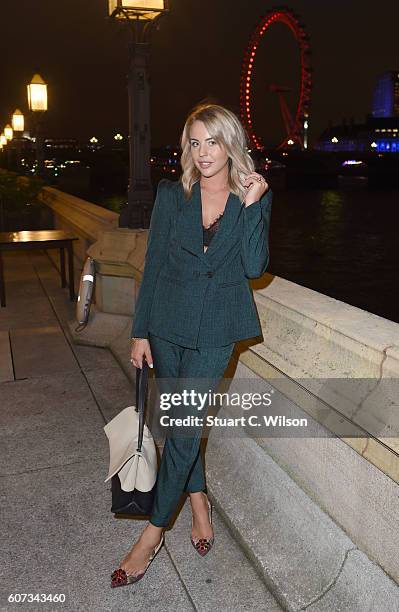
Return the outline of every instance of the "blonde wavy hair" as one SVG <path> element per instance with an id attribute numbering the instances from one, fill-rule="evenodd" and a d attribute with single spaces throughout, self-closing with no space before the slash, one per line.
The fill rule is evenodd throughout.
<path id="1" fill-rule="evenodd" d="M 183 172 L 180 178 L 183 188 L 186 201 L 190 198 L 194 183 L 200 179 L 201 173 L 195 165 L 191 154 L 190 129 L 195 120 L 202 121 L 211 137 L 220 145 L 224 147 L 229 158 L 228 164 L 229 168 L 228 183 L 230 190 L 240 198 L 242 203 L 247 193 L 240 179 L 240 174 L 246 175 L 254 171 L 254 163 L 247 151 L 247 138 L 244 128 L 236 115 L 228 109 L 218 104 L 205 102 L 194 106 L 187 118 L 183 130 L 180 142 L 182 152 L 180 162 Z"/>

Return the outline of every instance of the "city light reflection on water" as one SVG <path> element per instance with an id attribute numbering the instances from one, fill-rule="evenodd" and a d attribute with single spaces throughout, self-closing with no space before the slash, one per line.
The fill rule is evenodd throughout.
<path id="1" fill-rule="evenodd" d="M 399 261 L 398 238 L 399 216 L 399 191 L 369 190 L 290 190 L 275 192 L 274 197 L 270 235 L 270 262 L 268 272 L 386 318 L 399 322 Z"/>

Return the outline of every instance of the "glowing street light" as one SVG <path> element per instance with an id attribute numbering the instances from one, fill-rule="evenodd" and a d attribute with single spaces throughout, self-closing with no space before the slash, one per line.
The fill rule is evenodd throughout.
<path id="1" fill-rule="evenodd" d="M 24 130 L 24 116 L 22 112 L 18 109 L 16 109 L 13 114 L 12 117 L 12 127 L 15 133 L 16 132 L 23 132 Z"/>
<path id="2" fill-rule="evenodd" d="M 295 142 L 291 139 L 290 138 L 287 142 L 288 145 L 293 145 L 294 143 Z"/>
<path id="3" fill-rule="evenodd" d="M 308 139 L 309 123 L 308 119 L 309 117 L 308 113 L 305 113 L 304 118 L 305 116 L 304 122 L 304 126 L 303 124 L 304 129 L 303 130 L 304 134 L 304 138 L 303 143 L 304 149 L 307 149 L 308 147 Z"/>
<path id="4" fill-rule="evenodd" d="M 119 141 L 123 140 L 123 136 L 119 133 L 118 133 L 114 136 L 114 140 Z"/>
<path id="5" fill-rule="evenodd" d="M 168 8 L 166 0 L 109 0 L 109 13 L 111 17 L 122 19 L 128 19 L 132 17 L 142 20 L 150 20 L 155 18 Z"/>
<path id="6" fill-rule="evenodd" d="M 13 130 L 11 126 L 12 125 L 7 124 L 4 128 L 4 135 L 7 140 L 7 141 L 11 141 L 13 138 Z"/>
<path id="7" fill-rule="evenodd" d="M 3 146 L 7 145 L 7 141 L 8 142 L 6 137 L 3 132 L 0 136 L 0 145 Z"/>
<path id="8" fill-rule="evenodd" d="M 90 143 L 95 144 L 99 143 L 98 142 L 98 140 L 94 135 L 91 139 L 90 137 Z"/>
<path id="9" fill-rule="evenodd" d="M 377 148 L 377 143 L 374 141 L 373 141 L 370 146 L 373 148 Z"/>
<path id="10" fill-rule="evenodd" d="M 35 74 L 30 82 L 27 86 L 28 98 L 28 106 L 31 111 L 47 111 L 48 107 L 47 96 L 47 85 L 39 74 Z"/>
<path id="11" fill-rule="evenodd" d="M 334 136 L 331 140 L 332 143 L 338 143 L 338 139 L 335 137 Z"/>

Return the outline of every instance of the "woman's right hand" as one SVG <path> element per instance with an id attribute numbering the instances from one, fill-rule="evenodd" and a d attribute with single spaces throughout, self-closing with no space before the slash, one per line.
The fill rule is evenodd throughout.
<path id="1" fill-rule="evenodd" d="M 131 357 L 131 361 L 135 367 L 142 369 L 143 361 L 144 356 L 150 368 L 154 367 L 152 357 L 149 340 L 144 338 L 132 340 Z"/>

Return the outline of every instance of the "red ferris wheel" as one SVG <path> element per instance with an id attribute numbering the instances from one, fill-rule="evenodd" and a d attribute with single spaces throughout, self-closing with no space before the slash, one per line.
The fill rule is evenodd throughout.
<path id="1" fill-rule="evenodd" d="M 240 114 L 242 122 L 247 131 L 251 146 L 261 150 L 263 147 L 261 138 L 256 134 L 253 117 L 253 110 L 251 101 L 253 85 L 253 77 L 258 47 L 267 30 L 276 23 L 281 23 L 288 27 L 295 37 L 299 47 L 300 61 L 300 84 L 299 97 L 295 112 L 291 112 L 285 99 L 285 95 L 290 89 L 281 84 L 271 83 L 268 89 L 277 94 L 281 113 L 286 133 L 284 138 L 277 148 L 285 148 L 296 144 L 296 145 L 306 149 L 308 144 L 307 138 L 312 80 L 311 74 L 309 37 L 297 15 L 287 7 L 277 7 L 271 9 L 260 21 L 252 35 L 245 53 L 242 66 L 240 88 Z"/>

